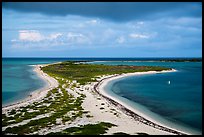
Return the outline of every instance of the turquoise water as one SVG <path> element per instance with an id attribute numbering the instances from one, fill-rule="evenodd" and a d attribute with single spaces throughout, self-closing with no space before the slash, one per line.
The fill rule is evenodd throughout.
<path id="1" fill-rule="evenodd" d="M 38 78 L 34 72 L 32 72 L 33 68 L 34 67 L 28 66 L 23 66 L 25 65 L 20 66 L 16 65 L 15 66 L 9 65 L 4 65 L 3 69 L 2 70 L 3 73 L 2 78 L 3 79 L 2 84 L 2 104 L 4 105 L 8 103 L 10 103 L 16 100 L 19 100 L 23 98 L 29 94 L 30 92 L 42 87 L 45 83 L 45 82 Z"/>
<path id="2" fill-rule="evenodd" d="M 32 59 L 10 58 L 3 58 L 2 63 L 2 104 L 3 106 L 6 105 L 19 101 L 27 97 L 31 92 L 39 89 L 45 86 L 46 82 L 39 78 L 33 70 L 34 68 L 31 66 L 29 65 L 41 64 L 54 63 L 52 62 L 62 61 L 59 59 Z"/>
<path id="3" fill-rule="evenodd" d="M 201 134 L 202 130 L 202 62 L 120 62 L 116 61 L 114 62 L 108 61 L 110 62 L 91 62 L 97 64 L 120 65 L 135 65 L 158 66 L 163 66 L 173 68 L 179 71 L 175 72 L 158 74 L 150 74 L 146 75 L 132 76 L 121 79 L 115 80 L 113 81 L 105 87 L 108 93 L 111 93 L 128 100 L 131 105 L 135 104 L 136 107 L 139 104 L 146 108 L 148 110 L 169 121 L 177 124 L 182 127 L 187 127 L 193 130 L 190 132 L 196 131 L 197 134 Z M 167 82 L 170 81 L 170 84 Z"/>

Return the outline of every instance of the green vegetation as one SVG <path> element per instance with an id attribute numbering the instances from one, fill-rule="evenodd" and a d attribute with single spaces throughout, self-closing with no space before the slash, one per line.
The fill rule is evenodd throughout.
<path id="1" fill-rule="evenodd" d="M 9 113 L 9 115 L 13 115 L 17 113 L 16 112 L 14 109 Z"/>
<path id="2" fill-rule="evenodd" d="M 126 65 L 112 66 L 103 65 L 93 64 L 88 64 L 80 63 L 76 64 L 75 62 L 69 61 L 67 62 L 62 62 L 64 63 L 50 65 L 42 68 L 42 70 L 52 76 L 57 77 L 61 77 L 70 80 L 76 80 L 82 85 L 88 83 L 86 82 L 91 82 L 96 81 L 94 78 L 101 75 L 120 74 L 123 73 L 135 72 L 154 71 L 169 70 L 170 68 L 161 67 L 157 66 L 124 66 Z"/>
<path id="3" fill-rule="evenodd" d="M 149 135 L 149 134 L 141 132 L 137 132 L 138 135 Z"/>
<path id="4" fill-rule="evenodd" d="M 109 127 L 110 129 L 112 126 L 116 126 L 116 125 L 109 123 L 105 122 L 101 122 L 97 124 L 89 124 L 78 127 L 74 127 L 68 128 L 60 132 L 53 133 L 53 132 L 46 135 L 100 135 L 106 133 L 106 129 L 107 131 Z"/>
<path id="5" fill-rule="evenodd" d="M 123 132 L 122 132 L 117 132 L 112 135 L 131 135 Z"/>
<path id="6" fill-rule="evenodd" d="M 36 102 L 31 105 L 26 106 L 20 108 L 24 111 L 19 111 L 20 113 L 14 115 L 14 117 L 8 117 L 4 114 L 2 119 L 3 119 L 2 123 L 4 127 L 5 126 L 12 124 L 21 122 L 24 120 L 34 118 L 39 115 L 50 113 L 52 112 L 51 116 L 41 118 L 36 120 L 32 120 L 26 124 L 25 125 L 21 125 L 10 128 L 10 127 L 6 129 L 3 133 L 4 134 L 10 133 L 15 134 L 22 135 L 30 133 L 32 133 L 41 129 L 47 127 L 54 125 L 56 125 L 56 119 L 58 118 L 62 118 L 62 123 L 64 123 L 67 121 L 72 121 L 76 119 L 78 117 L 82 117 L 83 113 L 83 109 L 81 105 L 85 97 L 82 93 L 79 97 L 75 98 L 70 94 L 68 94 L 68 93 L 60 84 L 59 88 L 56 88 L 50 91 L 49 92 L 42 102 Z M 41 105 L 49 100 L 47 100 L 48 98 L 51 102 L 49 106 L 47 106 Z M 39 110 L 36 112 L 27 112 L 27 109 L 34 109 L 35 107 L 35 110 Z M 62 95 L 57 91 L 61 88 Z M 72 111 L 71 115 L 66 116 L 68 115 L 66 114 Z M 10 113 L 14 113 L 13 109 Z M 85 115 L 89 112 L 85 111 Z M 8 121 L 11 120 L 15 120 L 11 122 Z"/>
<path id="7" fill-rule="evenodd" d="M 188 58 L 190 59 L 186 58 L 179 58 L 175 59 L 167 59 L 161 60 L 159 61 L 172 62 L 202 62 L 202 58 Z"/>

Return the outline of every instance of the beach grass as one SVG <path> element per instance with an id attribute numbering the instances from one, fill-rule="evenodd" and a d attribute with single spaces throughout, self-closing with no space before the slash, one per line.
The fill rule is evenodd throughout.
<path id="1" fill-rule="evenodd" d="M 3 132 L 4 134 L 8 133 L 17 134 L 19 135 L 31 133 L 37 131 L 41 129 L 49 126 L 53 124 L 56 124 L 56 119 L 58 118 L 62 118 L 62 122 L 64 123 L 68 121 L 72 121 L 76 119 L 78 117 L 82 117 L 83 113 L 83 109 L 81 105 L 85 96 L 82 95 L 76 98 L 76 99 L 70 94 L 63 89 L 60 85 L 59 88 L 54 89 L 50 91 L 49 91 L 47 95 L 42 102 L 36 102 L 31 105 L 26 106 L 20 108 L 25 111 L 18 110 L 18 114 L 12 110 L 7 114 L 9 115 L 14 113 L 15 114 L 13 117 L 7 116 L 4 114 L 2 118 L 2 125 L 4 126 L 8 126 L 8 125 L 22 122 L 24 120 L 31 119 L 43 114 L 47 114 L 51 112 L 52 112 L 51 116 L 46 117 L 34 120 L 32 120 L 26 124 L 13 127 L 9 127 Z M 51 102 L 49 106 L 42 105 L 42 104 L 47 103 L 45 99 L 48 99 L 48 97 Z M 35 108 L 35 110 L 38 110 L 38 112 L 27 112 L 27 109 L 32 109 Z M 66 116 L 65 115 L 69 112 L 73 112 L 71 111 L 75 112 L 74 115 Z M 59 89 L 61 89 L 62 93 L 62 95 L 58 93 Z M 12 123 L 8 121 L 13 120 Z M 51 95 L 53 99 L 51 101 Z M 87 110 L 86 113 L 87 115 Z"/>
<path id="2" fill-rule="evenodd" d="M 97 124 L 92 124 L 82 125 L 78 127 L 74 127 L 68 128 L 60 132 L 50 133 L 47 135 L 100 135 L 106 133 L 106 129 L 107 131 L 109 127 L 110 128 L 114 126 L 116 126 L 116 125 L 109 123 L 105 122 L 101 122 Z"/>

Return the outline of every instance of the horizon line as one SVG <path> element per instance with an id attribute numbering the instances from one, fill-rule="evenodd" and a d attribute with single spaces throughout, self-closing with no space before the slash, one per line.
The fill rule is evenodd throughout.
<path id="1" fill-rule="evenodd" d="M 4 58 L 203 58 L 201 57 L 1 57 Z"/>

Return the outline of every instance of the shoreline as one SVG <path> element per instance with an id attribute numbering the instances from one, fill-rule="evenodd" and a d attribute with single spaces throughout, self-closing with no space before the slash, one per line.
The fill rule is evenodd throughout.
<path id="1" fill-rule="evenodd" d="M 117 108 L 127 115 L 133 117 L 134 120 L 137 121 L 142 122 L 142 123 L 157 129 L 175 134 L 182 135 L 186 135 L 190 134 L 183 131 L 179 131 L 178 129 L 171 128 L 166 125 L 162 124 L 159 122 L 149 117 L 143 113 L 128 105 L 123 102 L 115 97 L 112 96 L 107 93 L 106 92 L 103 88 L 109 82 L 113 80 L 129 76 L 133 76 L 147 74 L 152 74 L 168 72 L 174 72 L 178 70 L 173 69 L 171 70 L 157 71 L 139 72 L 122 74 L 118 74 L 111 76 L 106 76 L 104 79 L 104 77 L 94 85 L 94 91 L 104 98 L 110 103 Z"/>
<path id="2" fill-rule="evenodd" d="M 51 77 L 47 74 L 42 71 L 41 68 L 42 67 L 49 65 L 51 64 L 39 64 L 37 65 L 30 65 L 34 67 L 33 71 L 37 74 L 37 76 L 46 82 L 46 84 L 41 88 L 33 91 L 25 98 L 16 102 L 2 106 L 2 113 L 7 111 L 11 109 L 18 108 L 22 106 L 30 104 L 34 102 L 42 99 L 47 95 L 48 91 L 53 89 L 57 87 L 58 87 L 59 84 L 58 81 Z"/>
<path id="3" fill-rule="evenodd" d="M 86 97 L 85 99 L 85 103 L 81 106 L 85 107 L 85 110 L 89 110 L 92 115 L 94 112 L 94 116 L 92 120 L 87 120 L 91 123 L 95 123 L 100 119 L 103 121 L 107 121 L 115 124 L 119 126 L 118 130 L 123 130 L 126 123 L 127 124 L 128 123 L 135 127 L 130 129 L 126 129 L 127 133 L 132 133 L 131 130 L 135 131 L 135 129 L 139 130 L 144 131 L 149 134 L 173 134 L 184 135 L 189 134 L 179 131 L 175 129 L 171 129 L 160 124 L 154 121 L 152 122 L 144 117 L 142 117 L 130 109 L 126 106 L 122 105 L 124 104 L 119 101 L 115 101 L 110 97 L 101 93 L 101 85 L 110 80 L 116 79 L 119 77 L 129 76 L 137 74 L 150 74 L 157 73 L 170 72 L 177 71 L 173 69 L 171 70 L 167 70 L 161 71 L 155 72 L 157 71 L 139 72 L 122 74 L 108 75 L 101 77 L 96 81 L 98 82 L 93 82 L 92 84 L 88 84 L 84 85 L 83 92 L 82 91 L 81 93 L 85 92 Z M 34 72 L 35 70 L 39 77 L 43 79 L 47 82 L 46 86 L 38 90 L 31 93 L 33 97 L 29 97 L 19 102 L 12 104 L 8 106 L 2 107 L 2 112 L 7 112 L 7 110 L 18 108 L 22 106 L 30 104 L 36 101 L 41 100 L 47 95 L 48 91 L 52 89 L 53 88 L 58 87 L 59 84 L 57 80 L 52 77 L 48 76 L 49 75 L 45 73 L 39 68 L 51 64 L 43 64 L 39 65 L 31 65 L 35 67 Z M 118 109 L 122 114 L 120 115 L 124 115 L 122 119 L 118 118 L 118 117 L 113 119 L 112 116 L 112 115 L 114 115 L 109 112 L 105 113 L 101 112 L 100 107 L 98 111 L 97 110 L 95 105 L 99 103 L 96 97 L 96 96 L 91 95 L 93 94 L 87 91 L 85 87 L 89 87 L 90 92 L 92 90 L 99 96 L 107 103 L 111 105 L 114 108 Z M 111 129 L 108 131 L 112 132 L 116 129 Z M 110 109 L 108 106 L 104 108 L 106 109 Z M 92 105 L 90 105 L 90 102 L 92 102 Z M 135 125 L 135 122 L 137 122 L 137 125 Z M 55 127 L 53 130 L 57 130 Z M 73 90 L 73 91 L 77 91 L 78 90 Z M 126 118 L 127 117 L 126 121 L 124 118 Z M 79 94 L 80 92 L 78 89 Z M 99 89 L 100 91 L 97 90 Z"/>

